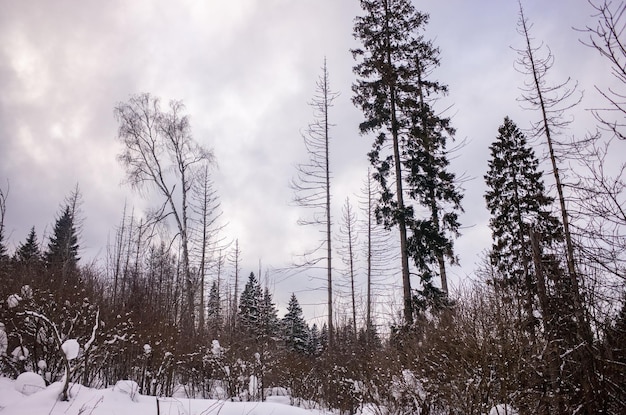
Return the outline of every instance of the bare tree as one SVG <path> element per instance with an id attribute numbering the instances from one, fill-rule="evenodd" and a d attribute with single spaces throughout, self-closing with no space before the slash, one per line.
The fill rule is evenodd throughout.
<path id="1" fill-rule="evenodd" d="M 575 331 L 575 339 L 563 337 L 558 339 L 562 345 L 579 349 L 580 368 L 581 374 L 575 380 L 582 391 L 585 409 L 591 413 L 596 413 L 595 406 L 598 392 L 593 350 L 593 335 L 587 317 L 580 286 L 580 276 L 577 269 L 572 232 L 570 228 L 571 216 L 568 211 L 557 153 L 556 135 L 572 121 L 564 117 L 566 112 L 579 103 L 582 98 L 577 96 L 576 85 L 569 79 L 560 84 L 550 85 L 546 78 L 555 60 L 549 48 L 534 46 L 530 32 L 531 26 L 526 18 L 520 0 L 518 31 L 524 39 L 525 48 L 519 51 L 518 70 L 530 78 L 526 83 L 521 99 L 529 105 L 530 109 L 538 111 L 540 115 L 539 121 L 533 125 L 537 135 L 545 138 L 555 183 L 560 210 L 565 242 L 565 255 L 567 267 L 566 278 L 559 277 L 559 270 L 552 270 L 553 276 L 559 283 L 556 295 L 562 307 L 552 310 L 553 316 L 542 316 L 546 319 L 551 317 L 563 322 L 568 318 Z M 562 330 L 559 335 L 565 334 Z"/>
<path id="2" fill-rule="evenodd" d="M 596 26 L 587 26 L 583 31 L 589 36 L 582 43 L 597 50 L 610 64 L 612 79 L 622 86 L 626 85 L 626 41 L 623 36 L 626 28 L 626 5 L 623 1 L 593 0 L 588 0 L 594 12 L 594 17 L 598 18 Z M 624 129 L 626 125 L 624 118 L 626 114 L 626 91 L 622 91 L 611 88 L 603 89 L 596 85 L 596 90 L 602 95 L 607 103 L 607 107 L 593 110 L 594 115 L 600 124 L 622 140 L 626 139 Z"/>
<path id="3" fill-rule="evenodd" d="M 331 176 L 329 148 L 331 124 L 329 118 L 329 111 L 338 94 L 330 89 L 328 70 L 325 59 L 321 74 L 317 82 L 316 92 L 311 103 L 314 111 L 314 119 L 302 135 L 309 158 L 307 162 L 296 165 L 297 175 L 292 181 L 291 186 L 295 194 L 294 200 L 297 205 L 313 211 L 309 217 L 303 217 L 297 222 L 301 225 L 310 225 L 322 227 L 324 237 L 316 247 L 303 255 L 304 263 L 299 265 L 307 267 L 313 267 L 325 261 L 325 265 L 327 281 L 327 298 L 329 345 L 333 344 L 333 288 L 332 265 L 331 208 Z"/>
<path id="4" fill-rule="evenodd" d="M 6 212 L 6 202 L 8 195 L 9 191 L 9 187 L 7 185 L 7 190 L 3 191 L 0 187 L 0 261 L 3 260 L 6 255 L 6 247 L 4 244 L 4 223 Z"/>
<path id="5" fill-rule="evenodd" d="M 357 326 L 356 299 L 356 265 L 357 253 L 356 249 L 358 242 L 357 235 L 357 219 L 356 214 L 349 199 L 347 197 L 342 210 L 342 219 L 338 237 L 340 246 L 339 251 L 342 261 L 346 267 L 348 279 L 351 303 L 352 319 L 353 330 L 355 335 L 358 333 Z"/>
<path id="6" fill-rule="evenodd" d="M 238 297 L 239 291 L 239 278 L 241 271 L 241 257 L 242 255 L 238 240 L 237 238 L 233 249 L 230 254 L 229 260 L 233 268 L 233 288 L 232 297 L 229 293 L 228 297 L 231 301 L 229 306 L 227 315 L 229 332 L 231 339 L 235 332 L 236 318 L 239 301 Z"/>
<path id="7" fill-rule="evenodd" d="M 181 320 L 183 331 L 192 334 L 195 326 L 194 293 L 194 282 L 190 265 L 190 237 L 189 198 L 192 187 L 198 179 L 198 168 L 205 163 L 213 163 L 213 153 L 200 145 L 193 139 L 188 117 L 183 114 L 184 106 L 181 101 L 170 101 L 168 111 L 161 110 L 160 99 L 145 93 L 131 97 L 127 103 L 120 103 L 115 107 L 114 114 L 119 124 L 118 138 L 125 147 L 117 158 L 126 170 L 127 180 L 133 188 L 139 190 L 156 189 L 163 199 L 162 205 L 152 213 L 152 220 L 156 223 L 160 223 L 171 217 L 176 225 L 177 233 L 174 237 L 180 240 L 185 297 Z"/>
<path id="8" fill-rule="evenodd" d="M 192 237 L 195 246 L 199 247 L 198 269 L 199 297 L 200 303 L 199 312 L 199 326 L 201 335 L 205 328 L 205 293 L 206 277 L 207 271 L 215 265 L 218 260 L 214 255 L 221 249 L 224 242 L 219 235 L 223 228 L 220 219 L 222 215 L 219 199 L 210 175 L 209 168 L 209 164 L 205 163 L 198 173 L 198 179 L 192 188 L 192 210 L 196 214 L 195 227 Z"/>
<path id="9" fill-rule="evenodd" d="M 363 244 L 363 254 L 365 258 L 366 278 L 366 327 L 368 334 L 372 334 L 374 329 L 374 315 L 376 305 L 374 299 L 384 293 L 388 295 L 394 289 L 387 280 L 400 270 L 390 265 L 399 263 L 399 251 L 393 244 L 396 239 L 396 235 L 377 223 L 376 208 L 380 194 L 380 189 L 372 174 L 371 169 L 368 168 L 368 173 L 359 197 L 359 207 L 362 213 L 363 220 L 359 230 Z"/>
<path id="10" fill-rule="evenodd" d="M 525 83 L 521 100 L 527 103 L 532 110 L 540 111 L 540 120 L 532 125 L 537 136 L 544 136 L 548 147 L 548 152 L 556 187 L 560 209 L 566 244 L 567 266 L 573 286 L 578 290 L 578 280 L 575 267 L 574 250 L 569 224 L 570 218 L 567 210 L 566 203 L 556 150 L 555 135 L 572 122 L 564 117 L 565 112 L 580 102 L 580 98 L 576 98 L 576 85 L 569 79 L 562 83 L 555 85 L 548 84 L 546 77 L 554 62 L 554 57 L 549 48 L 545 48 L 533 46 L 533 39 L 530 33 L 531 26 L 525 16 L 520 1 L 519 6 L 519 14 L 518 31 L 523 36 L 525 43 L 525 48 L 517 51 L 519 56 L 517 69 L 531 79 Z M 548 51 L 542 56 L 543 49 Z"/>

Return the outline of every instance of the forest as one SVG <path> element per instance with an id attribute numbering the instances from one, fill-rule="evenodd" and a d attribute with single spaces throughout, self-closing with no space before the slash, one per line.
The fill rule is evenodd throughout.
<path id="1" fill-rule="evenodd" d="M 555 58 L 546 39 L 534 38 L 536 29 L 520 2 L 517 31 L 524 47 L 516 50 L 515 68 L 526 79 L 520 88 L 520 103 L 537 121 L 527 130 L 507 116 L 492 134 L 483 200 L 490 217 L 491 244 L 473 275 L 454 289 L 449 270 L 459 262 L 454 243 L 463 230 L 464 182 L 452 167 L 463 144 L 455 135 L 454 118 L 440 104 L 441 98 L 455 93 L 434 76 L 440 63 L 440 50 L 425 33 L 430 17 L 409 0 L 360 0 L 361 14 L 354 19 L 352 104 L 361 112 L 360 138 L 371 143 L 362 189 L 343 202 L 333 199 L 332 116 L 338 93 L 331 86 L 332 74 L 324 61 L 311 102 L 311 122 L 300 131 L 306 160 L 296 160 L 289 187 L 301 215 L 293 225 L 314 230 L 319 237 L 280 272 L 291 275 L 313 274 L 326 310 L 322 319 L 305 316 L 296 291 L 286 304 L 277 304 L 262 271 L 241 268 L 245 247 L 225 236 L 226 217 L 213 175 L 220 161 L 212 150 L 195 139 L 187 108 L 182 101 L 164 102 L 152 93 L 140 93 L 112 106 L 120 149 L 117 159 L 125 174 L 125 187 L 134 194 L 151 194 L 152 207 L 141 212 L 126 205 L 99 262 L 82 259 L 83 197 L 78 183 L 63 200 L 44 245 L 35 226 L 13 251 L 7 243 L 5 218 L 14 188 L 0 186 L 0 323 L 0 375 L 14 379 L 26 371 L 40 374 L 46 385 L 63 380 L 66 386 L 58 399 L 69 400 L 67 382 L 106 389 L 121 380 L 136 381 L 141 395 L 263 402 L 278 389 L 287 391 L 291 405 L 343 413 L 410 414 L 487 414 L 500 404 L 510 414 L 622 414 L 626 409 L 626 162 L 607 162 L 623 152 L 626 139 L 626 76 L 625 3 L 606 0 L 590 0 L 588 7 L 597 24 L 578 30 L 583 43 L 603 56 L 607 72 L 597 77 L 616 77 L 620 89 L 597 89 L 605 104 L 590 110 L 596 122 L 595 131 L 580 130 L 569 112 L 585 101 L 575 80 L 552 80 Z M 380 317 L 382 291 L 399 293 L 397 312 L 390 320 Z M 339 205 L 342 217 L 330 216 Z"/>

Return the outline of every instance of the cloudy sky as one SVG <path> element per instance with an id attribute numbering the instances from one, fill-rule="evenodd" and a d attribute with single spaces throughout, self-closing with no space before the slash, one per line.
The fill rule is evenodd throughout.
<path id="1" fill-rule="evenodd" d="M 356 45 L 352 37 L 353 18 L 361 12 L 356 0 L 119 1 L 22 1 L 0 0 L 0 187 L 10 186 L 5 224 L 9 248 L 14 249 L 34 226 L 44 243 L 64 199 L 78 182 L 83 196 L 82 257 L 87 260 L 103 258 L 106 245 L 120 219 L 125 201 L 139 210 L 149 205 L 123 183 L 124 174 L 115 157 L 119 153 L 113 107 L 136 93 L 149 92 L 164 100 L 183 100 L 190 116 L 195 139 L 214 150 L 219 165 L 213 176 L 221 199 L 228 238 L 238 238 L 244 256 L 244 272 L 256 270 L 259 259 L 267 267 L 283 267 L 307 242 L 308 234 L 295 225 L 300 212 L 291 202 L 293 195 L 288 185 L 295 172 L 294 165 L 305 158 L 300 132 L 312 118 L 310 102 L 323 60 L 327 58 L 332 89 L 340 93 L 330 116 L 334 124 L 332 145 L 333 199 L 338 213 L 344 199 L 358 192 L 366 172 L 370 140 L 357 134 L 361 115 L 351 104 L 352 58 L 348 50 Z M 451 270 L 456 287 L 472 272 L 481 252 L 489 246 L 488 216 L 483 199 L 488 148 L 506 114 L 524 128 L 537 116 L 521 109 L 516 99 L 525 78 L 514 69 L 515 47 L 524 46 L 516 30 L 518 5 L 516 0 L 422 0 L 415 5 L 432 16 L 426 34 L 441 50 L 441 66 L 433 76 L 450 87 L 450 95 L 439 104 L 452 107 L 449 112 L 459 140 L 468 141 L 453 160 L 453 169 L 466 179 L 462 237 L 456 242 L 462 265 Z M 550 76 L 556 83 L 572 76 L 585 94 L 583 103 L 571 113 L 576 117 L 570 134 L 583 134 L 595 127 L 587 109 L 598 105 L 594 85 L 607 85 L 610 70 L 596 52 L 582 45 L 574 28 L 594 23 L 587 0 L 524 0 L 525 13 L 534 24 L 533 35 L 550 46 L 557 60 Z M 294 276 L 275 283 L 275 299 L 284 306 L 291 291 L 311 289 L 318 283 Z M 314 303 L 313 293 L 305 302 Z"/>

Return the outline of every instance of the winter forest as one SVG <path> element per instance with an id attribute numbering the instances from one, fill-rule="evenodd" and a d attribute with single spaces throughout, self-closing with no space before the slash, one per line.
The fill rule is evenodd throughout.
<path id="1" fill-rule="evenodd" d="M 360 0 L 360 14 L 353 16 L 352 80 L 349 99 L 362 118 L 353 128 L 369 146 L 360 187 L 338 192 L 334 173 L 342 161 L 333 157 L 339 91 L 334 89 L 332 66 L 323 59 L 309 103 L 309 123 L 293 133 L 305 157 L 293 160 L 288 187 L 298 218 L 280 218 L 296 229 L 306 229 L 314 238 L 303 240 L 293 257 L 247 270 L 246 246 L 226 231 L 230 213 L 222 204 L 216 172 L 230 160 L 219 159 L 212 147 L 197 139 L 191 120 L 197 115 L 180 100 L 166 100 L 150 92 L 132 93 L 127 100 L 110 103 L 116 125 L 117 165 L 124 171 L 124 191 L 147 200 L 141 207 L 126 203 L 95 258 L 84 258 L 85 208 L 80 176 L 59 200 L 60 206 L 47 231 L 33 226 L 25 238 L 7 233 L 13 194 L 20 192 L 7 177 L 0 186 L 0 413 L 29 413 L 28 400 L 49 392 L 48 413 L 106 413 L 103 401 L 71 406 L 81 390 L 97 391 L 109 388 L 130 396 L 125 411 L 132 411 L 140 396 L 153 398 L 151 413 L 488 414 L 623 414 L 626 410 L 626 170 L 623 157 L 626 139 L 626 4 L 620 1 L 590 0 L 584 5 L 595 24 L 573 29 L 571 36 L 602 57 L 606 71 L 594 76 L 614 79 L 614 87 L 603 88 L 553 76 L 558 60 L 538 23 L 518 3 L 516 61 L 509 63 L 523 78 L 514 107 L 521 106 L 533 121 L 528 126 L 507 115 L 493 131 L 483 181 L 482 208 L 488 210 L 491 241 L 469 276 L 453 283 L 452 269 L 460 264 L 455 242 L 464 231 L 467 179 L 453 165 L 466 144 L 455 132 L 455 110 L 441 104 L 443 98 L 454 102 L 455 94 L 437 74 L 442 62 L 436 36 L 429 32 L 430 13 L 411 0 Z M 594 90 L 602 104 L 588 110 L 596 125 L 580 127 L 572 111 L 587 104 L 582 89 Z M 273 279 L 299 281 L 284 305 L 276 301 Z M 314 286 L 321 314 L 305 315 L 310 298 L 307 286 Z M 243 409 L 215 404 L 192 410 L 194 399 L 244 405 Z M 174 397 L 189 403 L 166 410 L 158 404 Z M 277 410 L 272 401 L 292 405 Z M 9 396 L 4 384 L 20 392 Z M 480 107 L 473 116 L 480 123 Z"/>

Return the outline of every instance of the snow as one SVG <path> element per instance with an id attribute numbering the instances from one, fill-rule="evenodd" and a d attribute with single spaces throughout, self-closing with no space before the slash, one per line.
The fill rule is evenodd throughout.
<path id="1" fill-rule="evenodd" d="M 24 372 L 18 376 L 15 382 L 14 386 L 15 390 L 25 395 L 30 395 L 34 393 L 38 392 L 46 388 L 46 384 L 43 378 L 39 375 L 35 373 L 31 372 Z"/>
<path id="2" fill-rule="evenodd" d="M 489 415 L 519 415 L 518 411 L 509 405 L 505 404 L 499 404 L 493 407 L 492 407 L 489 413 Z"/>
<path id="3" fill-rule="evenodd" d="M 132 381 L 121 381 L 114 387 L 102 390 L 89 388 L 76 384 L 70 384 L 69 401 L 63 402 L 58 399 L 63 387 L 62 383 L 56 382 L 46 388 L 28 396 L 15 390 L 16 381 L 0 377 L 0 414 L 5 415 L 29 415 L 36 414 L 59 415 L 77 415 L 81 414 L 100 415 L 153 415 L 157 413 L 164 415 L 318 415 L 325 413 L 315 410 L 307 410 L 290 406 L 284 403 L 274 402 L 234 402 L 215 400 L 159 398 L 137 394 L 133 398 L 125 391 L 135 390 Z"/>
<path id="4" fill-rule="evenodd" d="M 68 339 L 62 344 L 61 348 L 62 350 L 65 354 L 68 360 L 72 360 L 77 358 L 79 354 L 80 346 L 77 340 L 73 339 Z"/>
<path id="5" fill-rule="evenodd" d="M 17 346 L 12 352 L 11 354 L 15 360 L 21 361 L 25 360 L 29 357 L 30 353 L 28 349 L 26 347 L 22 346 Z"/>
<path id="6" fill-rule="evenodd" d="M 11 294 L 7 299 L 7 305 L 9 309 L 17 307 L 22 299 L 19 295 L 15 294 Z"/>

